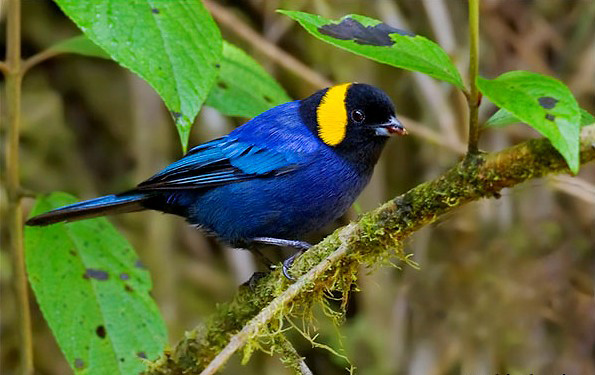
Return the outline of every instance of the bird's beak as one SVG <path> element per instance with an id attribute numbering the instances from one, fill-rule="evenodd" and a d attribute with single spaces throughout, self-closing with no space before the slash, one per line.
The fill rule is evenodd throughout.
<path id="1" fill-rule="evenodd" d="M 407 131 L 396 117 L 391 116 L 390 120 L 386 123 L 378 125 L 375 129 L 376 135 L 381 136 L 391 136 L 395 134 L 400 135 L 407 135 L 408 133 Z"/>

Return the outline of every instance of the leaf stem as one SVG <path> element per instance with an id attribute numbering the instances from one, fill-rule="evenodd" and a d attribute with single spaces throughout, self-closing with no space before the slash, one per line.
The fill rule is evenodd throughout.
<path id="1" fill-rule="evenodd" d="M 32 338 L 28 290 L 24 259 L 23 244 L 23 214 L 20 202 L 22 198 L 19 177 L 19 146 L 21 102 L 21 84 L 22 80 L 21 59 L 21 0 L 8 0 L 7 25 L 6 33 L 7 37 L 6 83 L 7 119 L 8 127 L 7 131 L 6 164 L 6 185 L 8 201 L 8 229 L 13 265 L 15 273 L 14 284 L 17 302 L 17 314 L 19 318 L 20 354 L 20 364 L 21 374 L 28 375 L 33 374 L 33 359 Z"/>
<path id="2" fill-rule="evenodd" d="M 62 54 L 62 52 L 57 51 L 50 49 L 46 49 L 26 59 L 23 63 L 21 71 L 23 75 L 30 69 L 34 66 L 42 62 L 58 55 Z"/>
<path id="3" fill-rule="evenodd" d="M 476 78 L 478 74 L 479 56 L 479 0 L 469 0 L 469 26 L 470 48 L 469 81 L 469 95 L 466 95 L 469 109 L 469 133 L 468 154 L 476 154 L 478 151 L 479 127 L 478 120 L 478 109 L 480 102 L 479 94 L 476 83 Z"/>

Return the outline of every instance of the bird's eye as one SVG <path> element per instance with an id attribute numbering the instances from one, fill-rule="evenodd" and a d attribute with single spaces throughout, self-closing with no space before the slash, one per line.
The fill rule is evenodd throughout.
<path id="1" fill-rule="evenodd" d="M 364 112 L 358 109 L 352 111 L 351 116 L 354 122 L 359 123 L 363 122 L 365 118 Z"/>

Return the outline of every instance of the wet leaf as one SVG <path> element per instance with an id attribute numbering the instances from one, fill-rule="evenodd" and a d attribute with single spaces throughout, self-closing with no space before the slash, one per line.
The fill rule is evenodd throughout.
<path id="1" fill-rule="evenodd" d="M 145 367 L 137 352 L 145 353 L 145 358 L 155 359 L 161 353 L 167 342 L 166 328 L 156 305 L 150 296 L 151 282 L 147 270 L 136 266 L 138 258 L 130 245 L 105 218 L 99 218 L 70 223 L 62 223 L 44 227 L 26 227 L 25 232 L 26 264 L 30 282 L 42 312 L 69 364 L 76 374 L 137 374 Z M 54 193 L 37 200 L 31 216 L 74 202 L 75 198 L 64 193 Z"/>

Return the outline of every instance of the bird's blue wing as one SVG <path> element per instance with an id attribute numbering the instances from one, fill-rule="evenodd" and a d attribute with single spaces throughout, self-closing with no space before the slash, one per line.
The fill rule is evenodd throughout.
<path id="1" fill-rule="evenodd" d="M 183 158 L 167 167 L 163 170 L 138 186 L 138 190 L 189 189 L 206 188 L 260 177 L 277 175 L 289 172 L 298 166 L 289 161 L 283 154 L 233 139 L 227 139 L 223 138 L 198 147 L 192 150 Z"/>
<path id="2" fill-rule="evenodd" d="M 291 172 L 302 167 L 311 161 L 319 144 L 307 128 L 300 123 L 297 108 L 297 102 L 291 102 L 274 108 L 258 116 L 226 136 L 198 146 L 192 149 L 181 159 L 173 163 L 138 186 L 138 190 L 198 189 L 212 187 L 257 178 L 271 177 Z"/>

